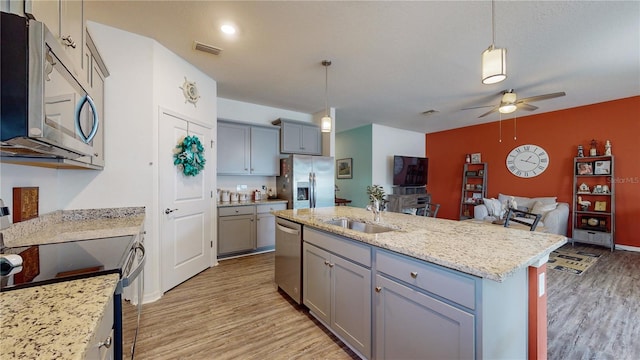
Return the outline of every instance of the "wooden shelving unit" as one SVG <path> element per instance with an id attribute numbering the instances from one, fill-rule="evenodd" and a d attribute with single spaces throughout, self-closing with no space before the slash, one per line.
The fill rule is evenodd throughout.
<path id="1" fill-rule="evenodd" d="M 459 220 L 464 220 L 473 218 L 473 209 L 475 205 L 482 204 L 482 199 L 487 197 L 487 175 L 488 163 L 465 163 L 463 169 L 463 179 L 461 189 L 460 209 Z"/>
<path id="2" fill-rule="evenodd" d="M 613 251 L 615 247 L 615 197 L 614 156 L 596 156 L 594 157 L 574 157 L 573 175 L 573 191 L 572 230 L 572 244 L 576 242 L 587 243 L 609 247 Z"/>

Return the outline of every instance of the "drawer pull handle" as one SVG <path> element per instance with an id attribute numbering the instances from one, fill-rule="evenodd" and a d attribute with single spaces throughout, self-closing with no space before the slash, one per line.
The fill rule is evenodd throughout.
<path id="1" fill-rule="evenodd" d="M 327 260 L 325 260 L 324 263 L 325 265 L 329 265 L 329 261 Z"/>
<path id="2" fill-rule="evenodd" d="M 100 342 L 98 345 L 98 347 L 103 347 L 107 348 L 107 349 L 111 347 L 112 343 L 112 337 L 110 336 L 106 338 L 104 342 Z"/>
<path id="3" fill-rule="evenodd" d="M 416 277 L 417 279 L 418 273 L 416 272 L 412 272 L 411 271 L 410 276 L 415 279 Z"/>
<path id="4" fill-rule="evenodd" d="M 376 292 L 379 293 L 381 292 L 382 288 L 380 286 L 376 286 L 375 289 Z"/>

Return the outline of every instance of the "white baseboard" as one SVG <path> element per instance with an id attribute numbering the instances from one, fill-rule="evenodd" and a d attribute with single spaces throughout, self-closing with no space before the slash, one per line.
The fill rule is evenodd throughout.
<path id="1" fill-rule="evenodd" d="M 616 250 L 623 250 L 636 252 L 640 252 L 640 247 L 631 246 L 627 245 L 620 245 L 616 244 L 615 247 Z"/>

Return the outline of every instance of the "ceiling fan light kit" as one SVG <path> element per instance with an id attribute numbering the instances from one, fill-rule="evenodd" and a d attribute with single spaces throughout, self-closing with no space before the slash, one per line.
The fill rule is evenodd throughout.
<path id="1" fill-rule="evenodd" d="M 324 60 L 320 63 L 325 67 L 325 116 L 321 120 L 321 132 L 329 133 L 332 129 L 332 119 L 329 115 L 328 102 L 328 68 L 331 64 L 331 60 Z"/>
<path id="2" fill-rule="evenodd" d="M 515 95 L 517 94 L 512 91 L 508 92 L 505 92 L 503 95 L 500 106 L 499 105 L 498 111 L 501 113 L 506 114 L 514 112 L 517 108 L 516 102 L 517 96 Z"/>

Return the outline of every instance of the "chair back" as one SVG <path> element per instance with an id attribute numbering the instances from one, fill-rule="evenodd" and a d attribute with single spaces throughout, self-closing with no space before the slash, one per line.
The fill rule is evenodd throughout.
<path id="1" fill-rule="evenodd" d="M 524 211 L 510 208 L 508 212 L 504 223 L 504 227 L 508 227 L 510 221 L 519 223 L 530 227 L 530 231 L 535 231 L 536 228 L 542 216 L 541 214 L 537 214 L 531 213 Z M 531 222 L 525 221 L 518 218 L 518 216 L 527 217 L 534 220 Z"/>
<path id="2" fill-rule="evenodd" d="M 440 204 L 427 203 L 419 204 L 424 206 L 422 208 L 418 208 L 417 213 L 417 214 L 421 214 L 422 216 L 435 218 L 436 217 L 440 207 Z"/>

